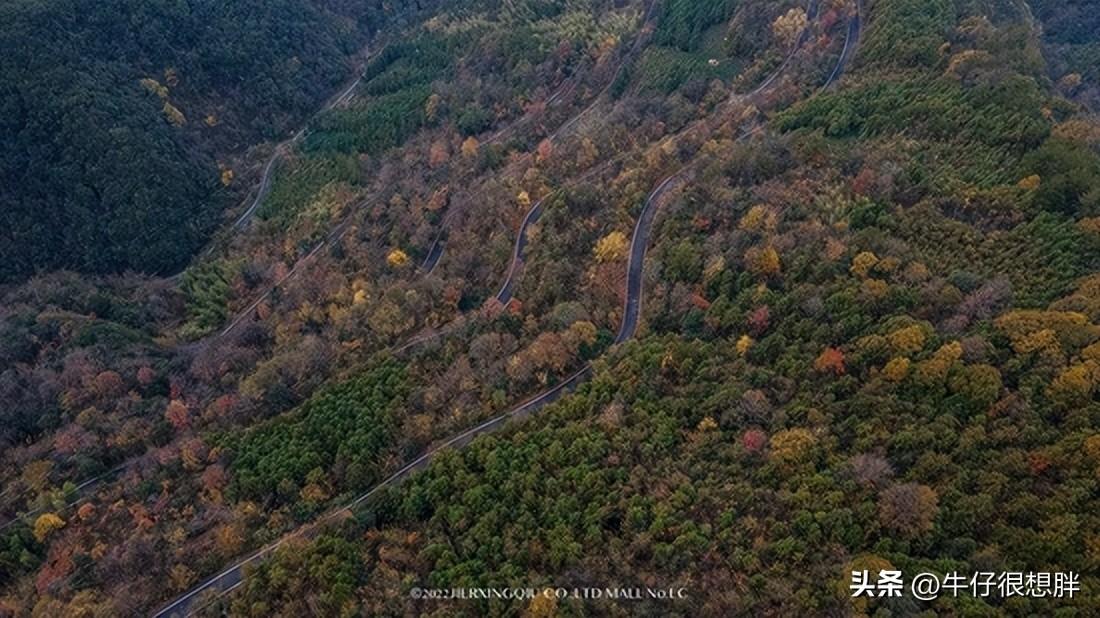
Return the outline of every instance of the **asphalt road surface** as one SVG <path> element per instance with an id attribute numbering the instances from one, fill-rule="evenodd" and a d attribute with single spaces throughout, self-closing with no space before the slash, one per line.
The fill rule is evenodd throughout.
<path id="1" fill-rule="evenodd" d="M 524 260 L 524 252 L 528 242 L 527 233 L 530 226 L 538 220 L 542 213 L 545 197 L 534 203 L 527 213 L 517 233 L 511 262 L 504 282 L 496 297 L 497 301 L 502 305 L 507 305 L 513 297 L 516 283 L 517 274 Z"/>

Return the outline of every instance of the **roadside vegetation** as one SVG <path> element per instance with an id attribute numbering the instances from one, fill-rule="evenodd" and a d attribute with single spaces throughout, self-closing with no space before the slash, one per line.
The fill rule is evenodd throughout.
<path id="1" fill-rule="evenodd" d="M 97 279 L 56 272 L 4 290 L 0 311 L 0 469 L 0 580 L 0 614 L 146 614 L 258 549 L 295 532 L 230 595 L 198 602 L 199 615 L 615 615 L 623 608 L 604 603 L 416 600 L 413 587 L 631 585 L 685 586 L 690 600 L 631 607 L 652 614 L 894 615 L 1090 615 L 1100 610 L 1095 598 L 851 599 L 851 570 L 1078 572 L 1091 591 L 1100 554 L 1100 417 L 1100 126 L 1088 111 L 1090 77 L 1073 62 L 1092 43 L 1046 3 L 1033 2 L 1045 39 L 1014 0 L 864 1 L 859 42 L 846 40 L 855 2 L 752 1 L 482 1 L 435 8 L 387 25 L 391 43 L 365 64 L 363 82 L 287 148 L 254 223 L 197 259 L 177 284 L 129 274 Z M 533 417 L 434 457 L 424 468 L 349 512 L 340 508 L 434 446 L 545 392 L 589 364 L 591 379 Z M 678 172 L 661 197 L 644 265 L 641 326 L 632 341 L 611 345 L 622 323 L 631 236 L 654 187 Z M 508 303 L 496 302 L 524 220 L 530 221 Z M 847 42 L 858 50 L 826 89 Z M 1082 71 L 1079 88 L 1066 88 L 1071 71 Z M 420 268 L 438 246 L 439 263 Z"/>

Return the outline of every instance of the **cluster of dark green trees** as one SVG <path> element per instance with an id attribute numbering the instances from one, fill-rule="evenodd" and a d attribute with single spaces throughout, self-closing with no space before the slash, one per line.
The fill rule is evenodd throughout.
<path id="1" fill-rule="evenodd" d="M 241 499 L 264 500 L 274 496 L 279 502 L 301 502 L 316 506 L 325 502 L 332 494 L 326 480 L 335 468 L 340 489 L 362 488 L 378 480 L 382 457 L 391 442 L 395 416 L 403 405 L 408 389 L 402 369 L 393 363 L 385 363 L 353 379 L 325 388 L 292 413 L 262 424 L 242 434 L 224 436 L 218 440 L 231 452 L 235 473 L 230 494 Z"/>
<path id="2" fill-rule="evenodd" d="M 1077 73 L 1085 80 L 1095 84 L 1100 78 L 1100 43 L 1096 39 L 1095 34 L 1100 28 L 1100 7 L 1095 0 L 1035 0 L 1029 3 L 1036 16 L 1042 22 L 1048 47 L 1054 51 L 1051 60 L 1059 75 L 1070 73 Z"/>
<path id="3" fill-rule="evenodd" d="M 0 280 L 14 280 L 60 267 L 101 274 L 129 270 L 161 274 L 179 270 L 221 220 L 220 213 L 234 197 L 220 184 L 219 158 L 260 140 L 285 135 L 348 77 L 350 55 L 360 49 L 371 29 L 417 4 L 339 3 L 295 0 L 214 2 L 179 2 L 44 0 L 40 2 L 9 2 L 0 7 L 0 190 Z"/>
<path id="4" fill-rule="evenodd" d="M 718 78 L 727 79 L 735 74 L 739 63 L 729 56 L 728 20 L 744 3 L 733 0 L 714 2 L 694 2 L 682 0 L 674 0 L 657 6 L 659 29 L 655 32 L 651 45 L 616 85 L 616 93 L 620 92 L 632 76 L 642 91 L 667 95 L 690 83 L 694 90 L 703 90 L 707 81 Z M 733 50 L 741 55 L 752 55 L 747 47 Z M 719 66 L 711 66 L 707 61 L 720 59 Z M 767 29 L 767 23 L 758 25 Z"/>
<path id="5" fill-rule="evenodd" d="M 371 97 L 368 101 L 345 110 L 336 110 L 319 118 L 304 147 L 305 152 L 331 152 L 375 155 L 402 143 L 427 121 L 425 105 L 432 91 L 430 85 L 452 65 L 454 49 L 457 43 L 450 37 L 423 35 L 415 40 L 397 42 L 388 46 L 365 70 L 362 91 Z"/>
<path id="6" fill-rule="evenodd" d="M 270 220 L 280 229 L 288 228 L 295 218 L 330 183 L 360 184 L 361 180 L 360 155 L 374 156 L 400 145 L 430 121 L 438 121 L 446 109 L 431 110 L 427 103 L 432 93 L 431 82 L 442 75 L 452 63 L 453 38 L 425 35 L 412 40 L 398 41 L 386 46 L 365 68 L 360 92 L 364 97 L 348 106 L 326 111 L 313 122 L 297 159 L 292 166 L 280 170 L 273 188 L 257 213 L 261 219 Z"/>
<path id="7" fill-rule="evenodd" d="M 694 51 L 699 47 L 703 33 L 712 26 L 725 23 L 741 3 L 735 0 L 727 0 L 712 2 L 693 2 L 689 0 L 672 0 L 661 5 L 660 28 L 653 42 L 661 45 L 675 47 L 684 51 Z"/>

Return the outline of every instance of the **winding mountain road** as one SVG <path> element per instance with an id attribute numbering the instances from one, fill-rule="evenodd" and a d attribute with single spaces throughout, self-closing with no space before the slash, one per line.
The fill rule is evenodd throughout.
<path id="1" fill-rule="evenodd" d="M 821 89 L 827 89 L 842 76 L 858 47 L 862 31 L 862 0 L 854 0 L 854 15 L 849 19 L 845 42 L 838 61 L 828 79 Z"/>
<path id="2" fill-rule="evenodd" d="M 646 202 L 637 221 L 630 250 L 623 321 L 614 342 L 621 343 L 633 336 L 640 320 L 643 295 L 642 268 L 649 234 L 656 212 L 652 205 L 677 177 L 678 173 L 665 179 Z M 502 305 L 507 305 L 514 295 L 517 278 L 523 263 L 529 225 L 537 221 L 547 196 L 533 204 L 518 231 L 511 261 L 504 282 L 495 299 Z M 281 285 L 293 276 L 326 245 L 330 245 L 344 234 L 350 221 L 346 220 L 338 225 L 282 278 L 236 317 L 220 334 L 226 335 L 246 318 Z M 855 11 L 848 23 L 844 47 L 833 70 L 818 92 L 826 90 L 842 76 L 858 47 L 862 29 L 863 13 L 861 0 L 855 0 Z M 75 506 L 92 495 L 98 482 L 126 470 L 129 464 L 124 464 L 82 483 L 74 489 L 75 497 L 65 507 Z M 450 324 L 442 328 L 419 335 L 395 349 L 393 353 L 402 353 L 413 347 L 453 332 L 461 325 Z M 443 227 L 420 268 L 422 272 L 429 273 L 433 271 L 443 253 L 442 239 L 444 231 Z M 317 113 L 328 110 L 347 101 L 361 81 L 361 77 L 357 77 Z M 793 49 L 779 68 L 747 96 L 753 96 L 763 91 L 785 70 L 797 49 Z M 19 521 L 38 515 L 43 509 L 39 508 L 14 517 L 0 525 L 0 532 Z M 270 181 L 271 169 L 277 157 L 273 156 L 268 162 L 261 183 L 261 195 Z M 587 367 L 562 384 L 570 387 L 587 372 Z M 307 130 L 304 126 L 289 141 L 279 145 L 296 142 L 303 138 Z M 547 105 L 553 103 L 569 86 L 565 85 L 547 100 Z M 812 16 L 816 14 L 817 2 L 812 0 L 806 11 Z M 258 196 L 245 214 L 250 216 L 262 198 Z M 804 32 L 799 40 L 801 46 L 808 38 Z M 242 215 L 235 227 L 248 218 Z M 591 106 L 579 115 L 590 112 Z M 506 414 L 493 420 L 505 419 Z"/>
<path id="3" fill-rule="evenodd" d="M 648 196 L 637 219 L 633 235 L 628 259 L 625 304 L 620 329 L 615 339 L 615 343 L 622 343 L 633 337 L 640 321 L 643 293 L 643 267 L 649 239 L 658 208 L 654 206 L 658 204 L 661 197 L 673 184 L 680 174 L 674 174 L 662 181 Z"/>
<path id="4" fill-rule="evenodd" d="M 446 240 L 450 223 L 453 218 L 453 212 L 448 212 L 439 225 L 439 229 L 424 259 L 418 270 L 422 275 L 428 275 L 432 273 L 443 256 L 446 246 Z M 501 129 L 485 141 L 482 145 L 489 145 L 501 141 L 507 135 L 513 132 L 536 115 L 534 114 L 527 114 L 513 124 Z M 545 109 L 555 104 L 576 88 L 576 80 L 571 79 L 562 85 L 543 102 L 542 108 Z"/>
<path id="5" fill-rule="evenodd" d="M 778 68 L 774 71 L 752 91 L 744 94 L 732 92 L 729 98 L 732 100 L 744 97 L 751 97 L 759 94 L 769 87 L 773 82 L 781 76 L 792 61 L 797 53 L 809 39 L 811 33 L 810 28 L 806 27 L 802 31 Z M 811 23 L 817 16 L 819 8 L 819 0 L 808 0 L 805 10 L 808 19 Z"/>
<path id="6" fill-rule="evenodd" d="M 643 296 L 643 265 L 649 238 L 658 208 L 654 205 L 685 170 L 681 170 L 662 181 L 647 198 L 637 219 L 629 254 L 624 312 L 615 343 L 622 343 L 633 337 L 640 321 Z M 428 464 L 437 453 L 447 448 L 464 446 L 478 436 L 495 431 L 504 425 L 507 420 L 526 417 L 575 388 L 589 376 L 592 367 L 586 366 L 560 384 L 506 412 L 444 442 L 413 461 L 341 511 L 356 507 L 383 488 L 396 483 Z M 243 577 L 243 567 L 267 555 L 276 545 L 261 550 L 220 574 L 159 612 L 155 616 L 174 616 L 187 615 L 196 596 L 206 590 L 228 591 L 239 585 Z M 495 299 L 505 306 L 513 297 L 518 273 L 523 263 L 528 227 L 539 219 L 547 196 L 533 204 L 518 230 L 512 257 L 504 282 Z M 845 43 L 836 65 L 819 92 L 826 90 L 842 76 L 858 47 L 862 29 L 863 13 L 861 0 L 855 0 L 855 11 L 848 22 Z M 250 314 L 280 285 L 292 276 L 325 246 L 340 238 L 347 229 L 349 221 L 344 220 L 285 276 L 234 320 L 221 334 L 226 334 Z M 265 167 L 258 193 L 249 208 L 232 226 L 237 229 L 251 217 L 270 187 L 272 171 L 282 149 L 302 139 L 307 130 L 304 126 L 289 140 L 278 145 Z M 83 482 L 75 490 L 76 498 L 68 504 L 75 505 L 90 496 L 98 481 L 123 471 L 128 466 L 124 464 L 101 475 Z M 435 267 L 443 253 L 442 229 L 420 269 L 430 273 Z M 346 102 L 363 78 L 359 76 L 312 117 Z M 783 72 L 797 50 L 808 37 L 804 32 L 797 46 L 774 73 L 747 96 L 759 94 Z M 398 352 L 453 331 L 449 326 L 416 338 L 394 351 Z M 37 508 L 0 525 L 0 531 L 41 511 Z M 557 130 L 552 138 L 594 108 L 598 100 Z M 562 86 L 546 103 L 552 104 L 567 86 Z M 816 14 L 817 2 L 810 2 L 808 13 Z M 648 21 L 653 2 L 645 14 Z"/>
<path id="7" fill-rule="evenodd" d="M 612 77 L 596 96 L 588 107 L 558 128 L 548 139 L 553 140 L 568 131 L 596 108 L 602 102 L 603 98 L 611 89 L 626 69 L 630 61 L 635 58 L 646 40 L 646 34 L 652 31 L 653 11 L 657 4 L 656 0 L 650 0 L 643 14 L 641 31 L 629 51 L 620 62 Z"/>
<path id="8" fill-rule="evenodd" d="M 310 526 L 302 528 L 259 550 L 213 577 L 154 614 L 154 618 L 183 617 L 198 609 L 194 604 L 208 594 L 221 596 L 228 593 L 243 583 L 247 567 L 260 562 L 291 539 L 306 537 L 322 524 L 352 511 L 386 488 L 397 484 L 415 472 L 428 466 L 438 454 L 448 449 L 464 447 L 478 437 L 500 431 L 510 420 L 526 418 L 572 391 L 591 376 L 592 365 L 585 366 L 552 388 L 529 399 L 501 414 L 442 442 L 404 466 L 370 490 L 345 506 L 328 514 Z M 654 206 L 675 180 L 675 175 L 666 179 L 647 197 L 637 223 L 627 270 L 627 306 L 616 343 L 621 343 L 632 337 L 637 327 L 641 305 L 641 292 L 642 272 L 645 250 L 657 210 Z M 517 240 L 512 265 L 504 286 L 497 297 L 498 302 L 505 294 L 511 294 L 516 264 L 520 261 L 525 241 Z M 531 208 L 531 213 L 540 211 L 540 203 Z M 525 237 L 526 224 L 518 236 Z"/>
<path id="9" fill-rule="evenodd" d="M 238 230 L 249 222 L 269 192 L 273 181 L 273 172 L 278 161 L 284 156 L 286 149 L 295 144 L 305 137 L 309 125 L 320 115 L 335 108 L 349 100 L 354 91 L 362 81 L 362 71 L 357 71 L 357 75 L 346 88 L 341 91 L 308 118 L 300 129 L 290 138 L 276 145 L 274 151 L 266 163 L 256 194 L 250 205 L 232 224 L 231 229 Z M 364 64 L 376 57 L 380 52 L 369 55 Z"/>
<path id="10" fill-rule="evenodd" d="M 657 0 L 649 0 L 643 13 L 641 28 L 630 49 L 620 61 L 611 78 L 596 95 L 587 107 L 567 120 L 544 139 L 552 143 L 558 140 L 598 106 L 632 59 L 636 57 L 646 39 L 646 35 L 651 29 L 651 21 Z M 431 273 L 440 260 L 445 249 L 446 229 L 446 218 L 439 234 L 434 241 L 420 270 L 425 273 Z M 577 86 L 577 80 L 570 80 L 555 91 L 544 103 L 544 107 L 549 107 L 575 90 Z M 526 242 L 525 237 L 526 226 L 535 221 L 538 215 L 536 211 L 541 208 L 541 201 L 534 205 L 526 215 L 517 240 L 517 245 Z M 514 125 L 499 131 L 487 140 L 484 144 L 490 144 L 500 141 L 507 132 L 511 131 L 528 120 L 531 116 L 525 116 Z M 507 304 L 512 295 L 507 282 L 498 295 L 498 299 L 503 304 Z M 514 258 L 509 273 L 514 275 L 516 262 Z M 522 258 L 522 246 L 514 255 Z M 501 299 L 502 295 L 506 295 L 507 299 Z M 526 158 L 532 155 L 528 152 Z"/>
<path id="11" fill-rule="evenodd" d="M 586 365 L 554 387 L 529 399 L 501 414 L 442 442 L 409 463 L 345 506 L 259 550 L 208 580 L 154 614 L 154 618 L 183 617 L 200 608 L 194 604 L 208 595 L 221 596 L 243 584 L 246 568 L 261 561 L 290 540 L 308 536 L 323 523 L 350 513 L 383 490 L 397 484 L 412 474 L 427 467 L 438 454 L 452 448 L 462 448 L 478 437 L 500 431 L 510 420 L 526 418 L 570 392 L 590 377 L 592 365 Z M 623 343 L 633 337 L 640 322 L 642 308 L 644 259 L 661 198 L 672 188 L 688 166 L 664 178 L 648 195 L 637 218 L 628 258 L 624 310 L 620 327 L 614 343 Z M 544 198 L 532 206 L 518 232 L 511 263 L 504 284 L 496 297 L 497 302 L 505 303 L 512 298 L 518 265 L 522 263 L 528 226 L 539 218 Z M 836 66 L 823 88 L 830 86 L 841 74 L 854 53 L 860 32 L 860 4 L 857 0 L 857 9 L 849 24 L 846 43 Z M 775 79 L 774 75 L 750 94 L 759 94 Z M 741 134 L 740 139 L 744 139 L 758 132 L 754 130 Z M 777 72 L 785 68 L 788 60 Z"/>
<path id="12" fill-rule="evenodd" d="M 220 336 L 227 335 L 246 319 L 251 316 L 261 303 L 272 295 L 275 290 L 294 277 L 317 253 L 325 244 L 331 244 L 342 236 L 350 223 L 350 215 L 344 218 L 309 254 L 299 259 L 288 273 L 269 287 L 245 309 L 237 314 L 229 324 L 220 332 Z M 440 228 L 427 252 L 423 261 L 417 270 L 421 274 L 432 274 L 445 252 L 448 226 L 453 217 L 449 212 L 440 224 Z M 565 90 L 569 90 L 569 84 L 565 84 L 555 92 L 544 105 L 548 106 L 559 100 Z M 373 198 L 368 198 L 351 210 L 353 212 L 372 202 Z M 254 211 L 262 199 L 262 195 L 258 197 L 249 210 Z M 497 138 L 502 134 L 512 130 L 514 125 L 498 131 Z M 279 156 L 275 155 L 269 163 L 269 168 Z M 525 116 L 515 126 L 523 123 L 529 117 Z M 334 103 L 338 103 L 342 97 L 338 97 Z M 251 211 L 245 214 L 251 217 Z M 265 170 L 265 178 L 269 174 Z M 301 137 L 296 135 L 295 140 Z M 350 89 L 345 93 L 351 93 Z"/>
<path id="13" fill-rule="evenodd" d="M 530 226 L 536 222 L 542 214 L 544 202 L 546 198 L 542 198 L 533 204 L 527 213 L 517 233 L 510 265 L 504 282 L 496 297 L 497 302 L 503 305 L 507 305 L 513 297 L 516 283 L 516 276 L 523 263 L 525 249 L 528 241 L 527 234 Z"/>

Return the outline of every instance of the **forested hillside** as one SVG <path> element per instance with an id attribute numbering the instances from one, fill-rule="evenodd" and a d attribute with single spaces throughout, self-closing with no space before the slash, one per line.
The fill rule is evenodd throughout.
<path id="1" fill-rule="evenodd" d="M 252 224 L 223 235 L 175 281 L 127 275 L 91 279 L 67 272 L 40 275 L 4 291 L 0 307 L 0 470 L 0 615 L 355 616 L 359 615 L 508 616 L 1087 616 L 1100 615 L 1100 136 L 1089 27 L 1098 3 L 1000 0 L 478 0 L 428 5 L 378 26 L 388 43 L 361 66 L 362 80 L 282 148 Z M 851 572 L 1075 572 L 1082 589 L 1073 597 L 1018 595 L 852 598 Z M 576 599 L 430 599 L 423 590 L 484 587 L 683 587 L 688 597 L 636 602 Z M 150 73 L 153 116 L 191 153 L 195 98 L 183 97 L 188 72 L 176 66 L 177 85 Z M 283 79 L 287 98 L 224 135 L 238 141 L 283 135 L 312 103 Z M 345 57 L 375 22 L 361 14 L 331 57 Z M 172 127 L 159 89 L 188 122 Z M 354 14 L 327 3 L 320 15 Z"/>
<path id="2" fill-rule="evenodd" d="M 232 182 L 233 157 L 254 143 L 286 134 L 351 74 L 352 59 L 373 28 L 385 22 L 386 13 L 403 10 L 402 2 L 384 9 L 381 2 L 352 3 L 305 0 L 255 0 L 172 2 L 137 0 L 16 0 L 0 5 L 0 207 L 3 234 L 0 244 L 0 281 L 20 279 L 32 273 L 67 267 L 89 273 L 114 273 L 129 269 L 153 274 L 179 271 L 222 220 L 222 211 L 246 190 Z"/>
<path id="3" fill-rule="evenodd" d="M 1089 0 L 1037 0 L 1031 3 L 1031 7 L 1045 29 L 1045 43 L 1054 74 L 1060 76 L 1056 86 L 1066 94 L 1087 102 L 1093 110 L 1100 102 L 1100 43 L 1094 34 L 1100 29 L 1100 16 L 1095 3 Z"/>

